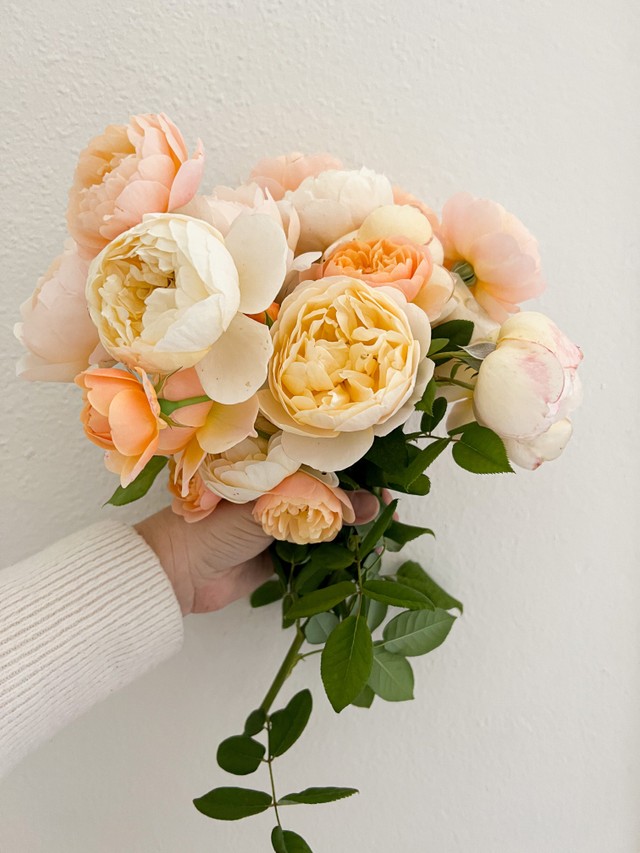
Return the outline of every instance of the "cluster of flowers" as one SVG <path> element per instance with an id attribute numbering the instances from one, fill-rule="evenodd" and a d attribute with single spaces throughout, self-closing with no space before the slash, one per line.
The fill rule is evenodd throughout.
<path id="1" fill-rule="evenodd" d="M 205 161 L 201 143 L 191 157 L 181 133 L 165 114 L 134 116 L 128 125 L 111 125 L 81 153 L 70 193 L 67 221 L 71 239 L 23 306 L 16 334 L 28 350 L 17 370 L 26 379 L 76 382 L 85 392 L 82 419 L 87 437 L 105 451 L 105 461 L 131 499 L 142 495 L 167 459 L 174 510 L 192 522 L 208 516 L 220 501 L 255 502 L 254 517 L 277 539 L 307 544 L 330 540 L 355 516 L 347 493 L 339 487 L 339 474 L 362 459 L 375 441 L 406 422 L 432 379 L 450 403 L 447 429 L 475 422 L 498 433 L 511 461 L 530 470 L 560 454 L 571 434 L 569 414 L 579 401 L 579 350 L 545 315 L 520 311 L 519 303 L 540 294 L 544 286 L 536 242 L 522 224 L 497 203 L 459 193 L 446 203 L 440 218 L 424 203 L 369 169 L 347 170 L 331 156 L 294 154 L 258 162 L 246 183 L 236 188 L 217 187 L 211 195 L 199 193 Z M 438 344 L 438 325 L 467 319 L 474 323 L 472 339 L 450 358 Z"/>

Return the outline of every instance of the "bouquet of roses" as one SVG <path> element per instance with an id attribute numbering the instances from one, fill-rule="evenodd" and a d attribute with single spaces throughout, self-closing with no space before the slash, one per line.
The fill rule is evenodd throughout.
<path id="1" fill-rule="evenodd" d="M 300 659 L 319 652 L 322 681 L 333 709 L 412 699 L 414 677 L 409 659 L 432 651 L 445 640 L 462 605 L 413 560 L 384 573 L 382 556 L 431 531 L 400 522 L 391 493 L 428 495 L 428 466 L 450 449 L 454 463 L 475 474 L 510 472 L 512 463 L 531 470 L 559 455 L 571 436 L 570 411 L 579 403 L 579 349 L 542 313 L 520 312 L 519 304 L 544 290 L 537 244 L 525 227 L 499 204 L 462 193 L 446 202 L 440 218 L 423 202 L 369 169 L 347 170 L 331 156 L 294 154 L 260 162 L 243 185 L 199 194 L 205 161 L 201 143 L 190 157 L 181 133 L 165 114 L 151 114 L 109 127 L 81 153 L 70 194 L 67 221 L 71 239 L 23 307 L 16 333 L 28 351 L 17 370 L 26 379 L 75 382 L 84 392 L 82 419 L 87 437 L 104 450 L 105 465 L 121 480 L 109 502 L 120 506 L 142 497 L 165 467 L 175 512 L 194 523 L 215 511 L 220 502 L 253 503 L 253 515 L 271 537 L 274 577 L 252 594 L 254 607 L 281 601 L 283 627 L 292 633 L 291 647 L 262 703 L 248 717 L 242 731 L 219 744 L 218 765 L 233 775 L 249 775 L 268 765 L 269 790 L 219 786 L 194 802 L 209 817 L 230 821 L 274 808 L 273 850 L 309 851 L 307 843 L 280 822 L 284 805 L 325 803 L 356 793 L 353 788 L 313 788 L 277 797 L 272 763 L 297 741 L 313 708 L 310 691 L 302 689 L 281 710 L 271 710 L 284 681 Z M 364 489 L 377 499 L 377 516 L 366 525 L 357 525 L 350 494 Z"/>

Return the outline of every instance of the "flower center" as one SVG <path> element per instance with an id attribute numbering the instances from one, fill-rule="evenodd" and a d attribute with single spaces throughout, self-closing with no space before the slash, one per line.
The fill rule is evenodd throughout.
<path id="1" fill-rule="evenodd" d="M 462 260 L 453 265 L 452 272 L 457 274 L 468 287 L 473 286 L 477 280 L 473 266 L 468 261 Z"/>

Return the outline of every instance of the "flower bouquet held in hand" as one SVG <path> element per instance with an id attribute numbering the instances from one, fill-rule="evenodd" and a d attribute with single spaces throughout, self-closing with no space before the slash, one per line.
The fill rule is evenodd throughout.
<path id="1" fill-rule="evenodd" d="M 412 658 L 431 652 L 444 641 L 463 606 L 414 560 L 385 571 L 383 556 L 432 531 L 399 521 L 395 495 L 428 495 L 430 464 L 450 451 L 454 463 L 473 474 L 512 472 L 512 464 L 531 470 L 559 456 L 571 436 L 570 412 L 578 405 L 580 350 L 544 315 L 519 307 L 544 289 L 537 243 L 520 221 L 497 203 L 461 193 L 447 201 L 439 218 L 427 204 L 369 169 L 346 170 L 333 156 L 292 154 L 258 163 L 243 186 L 200 191 L 205 157 L 200 142 L 191 156 L 178 128 L 163 114 L 134 116 L 128 125 L 111 125 L 81 153 L 70 194 L 67 218 L 70 239 L 23 307 L 16 333 L 27 350 L 17 370 L 26 379 L 75 382 L 83 391 L 82 421 L 87 437 L 104 451 L 105 464 L 120 480 L 109 502 L 121 506 L 143 497 L 164 468 L 176 513 L 192 524 L 215 512 L 222 501 L 251 504 L 254 518 L 272 538 L 273 576 L 251 596 L 255 608 L 280 602 L 282 627 L 291 634 L 291 646 L 262 702 L 249 714 L 242 729 L 221 743 L 216 756 L 223 771 L 240 776 L 261 772 L 259 787 L 218 786 L 194 801 L 197 809 L 210 818 L 230 821 L 273 809 L 272 847 L 277 852 L 311 850 L 288 826 L 293 804 L 323 804 L 357 793 L 349 787 L 311 787 L 290 794 L 274 774 L 274 761 L 296 743 L 310 718 L 313 697 L 305 688 L 283 705 L 280 690 L 299 660 L 317 653 L 325 694 L 335 711 L 413 698 Z M 354 510 L 364 491 L 376 510 L 364 525 Z"/>

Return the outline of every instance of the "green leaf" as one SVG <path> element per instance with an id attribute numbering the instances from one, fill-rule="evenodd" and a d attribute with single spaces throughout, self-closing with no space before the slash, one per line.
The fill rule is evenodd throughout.
<path id="1" fill-rule="evenodd" d="M 399 551 L 406 544 L 423 535 L 435 535 L 431 529 L 409 525 L 393 520 L 385 534 L 385 542 L 386 546 L 389 551 Z"/>
<path id="2" fill-rule="evenodd" d="M 408 494 L 423 496 L 429 494 L 431 487 L 431 482 L 428 476 L 421 474 L 407 486 L 406 486 L 389 482 L 388 488 Z"/>
<path id="3" fill-rule="evenodd" d="M 373 598 L 368 601 L 367 613 L 366 615 L 368 627 L 372 633 L 380 626 L 386 617 L 388 608 L 387 604 Z"/>
<path id="4" fill-rule="evenodd" d="M 338 617 L 333 612 L 326 612 L 317 614 L 310 618 L 304 629 L 305 637 L 308 643 L 315 645 L 320 645 L 325 643 L 331 633 L 339 623 Z"/>
<path id="5" fill-rule="evenodd" d="M 306 559 L 308 552 L 310 546 L 293 543 L 280 540 L 275 543 L 275 549 L 277 554 L 284 562 L 292 564 L 300 564 Z"/>
<path id="6" fill-rule="evenodd" d="M 371 447 L 365 456 L 365 460 L 372 462 L 384 471 L 402 470 L 406 464 L 406 437 L 401 427 L 395 429 L 386 436 L 375 438 Z"/>
<path id="7" fill-rule="evenodd" d="M 433 401 L 432 414 L 424 413 L 421 419 L 421 431 L 427 433 L 433 432 L 445 416 L 448 404 L 446 399 L 443 397 L 438 397 Z"/>
<path id="8" fill-rule="evenodd" d="M 376 695 L 387 701 L 404 701 L 413 699 L 414 676 L 410 665 L 405 658 L 389 652 L 381 646 L 375 646 L 372 668 L 368 683 Z"/>
<path id="9" fill-rule="evenodd" d="M 263 730 L 266 722 L 266 714 L 263 709 L 259 708 L 250 713 L 246 720 L 244 728 L 244 734 L 250 736 L 258 734 Z"/>
<path id="10" fill-rule="evenodd" d="M 124 487 L 118 486 L 111 498 L 105 503 L 116 506 L 122 506 L 139 499 L 146 495 L 158 475 L 168 463 L 168 457 L 160 456 L 153 456 L 141 472 L 128 486 Z"/>
<path id="11" fill-rule="evenodd" d="M 232 787 L 219 787 L 192 801 L 197 810 L 208 817 L 220 820 L 237 820 L 264 812 L 272 805 L 272 796 L 268 793 L 251 789 Z"/>
<path id="12" fill-rule="evenodd" d="M 383 641 L 382 645 L 386 651 L 403 656 L 417 656 L 425 654 L 436 648 L 444 642 L 456 618 L 445 610 L 437 609 L 432 611 L 426 610 L 404 612 L 395 617 L 386 624 L 383 633 Z"/>
<path id="13" fill-rule="evenodd" d="M 354 553 L 344 546 L 338 543 L 326 543 L 315 547 L 311 552 L 311 556 L 294 580 L 294 587 L 297 592 L 305 594 L 316 589 L 331 572 L 349 567 L 354 561 Z"/>
<path id="14" fill-rule="evenodd" d="M 335 606 L 358 591 L 353 582 L 344 581 L 310 593 L 294 602 L 292 606 L 286 611 L 287 620 L 293 620 L 331 610 Z"/>
<path id="15" fill-rule="evenodd" d="M 217 752 L 217 762 L 220 767 L 230 773 L 237 775 L 247 775 L 255 772 L 260 765 L 265 753 L 265 746 L 249 736 L 241 735 L 228 738 L 220 743 Z"/>
<path id="16" fill-rule="evenodd" d="M 372 689 L 367 684 L 358 696 L 352 701 L 351 705 L 363 708 L 370 708 L 374 700 L 375 696 Z"/>
<path id="17" fill-rule="evenodd" d="M 257 608 L 267 605 L 279 600 L 283 597 L 284 591 L 282 584 L 279 580 L 268 580 L 254 591 L 250 598 L 250 603 L 252 607 Z"/>
<path id="18" fill-rule="evenodd" d="M 278 801 L 278 805 L 291 803 L 302 804 L 324 804 L 346 798 L 358 793 L 358 789 L 339 787 L 310 787 L 300 792 L 288 794 Z"/>
<path id="19" fill-rule="evenodd" d="M 440 324 L 433 330 L 438 339 L 443 338 L 447 338 L 449 342 L 448 350 L 457 347 L 463 347 L 468 345 L 473 334 L 474 326 L 473 321 L 463 320 L 454 320 Z"/>
<path id="20" fill-rule="evenodd" d="M 442 350 L 449 344 L 449 340 L 446 338 L 432 338 L 428 351 L 428 355 L 430 358 Z"/>
<path id="21" fill-rule="evenodd" d="M 424 412 L 430 415 L 432 414 L 435 397 L 437 390 L 437 385 L 434 377 L 432 378 L 427 385 L 420 401 L 415 406 L 416 410 Z"/>
<path id="22" fill-rule="evenodd" d="M 499 436 L 491 430 L 476 423 L 472 423 L 467 426 L 462 433 L 460 439 L 455 443 L 452 451 L 455 462 L 464 469 L 472 473 L 486 474 L 512 472 L 513 470 L 508 460 L 504 445 Z"/>
<path id="23" fill-rule="evenodd" d="M 304 689 L 295 695 L 284 709 L 275 712 L 270 716 L 269 737 L 269 749 L 270 757 L 276 757 L 286 752 L 298 739 L 307 725 L 312 709 L 312 697 L 309 689 Z"/>
<path id="24" fill-rule="evenodd" d="M 311 849 L 301 836 L 294 832 L 289 830 L 284 830 L 279 826 L 275 826 L 271 835 L 271 841 L 273 849 L 276 853 L 312 853 Z"/>
<path id="25" fill-rule="evenodd" d="M 448 610 L 456 608 L 463 612 L 463 604 L 444 590 L 434 579 L 430 577 L 418 563 L 413 561 L 408 561 L 401 565 L 397 572 L 398 579 L 403 583 L 417 589 L 429 598 L 437 608 Z"/>
<path id="26" fill-rule="evenodd" d="M 327 641 L 321 655 L 321 676 L 329 701 L 336 712 L 340 712 L 358 696 L 367 682 L 372 667 L 373 649 L 371 634 L 364 617 L 352 614 L 336 627 Z"/>
<path id="27" fill-rule="evenodd" d="M 433 604 L 428 598 L 416 589 L 391 580 L 381 579 L 366 580 L 362 587 L 364 595 L 377 601 L 390 605 L 414 610 L 425 609 L 433 609 Z"/>
<path id="28" fill-rule="evenodd" d="M 379 540 L 382 538 L 389 525 L 392 524 L 398 501 L 397 499 L 392 501 L 383 509 L 366 534 L 360 545 L 359 550 L 360 555 L 365 556 L 374 549 Z"/>
<path id="29" fill-rule="evenodd" d="M 418 476 L 425 471 L 446 448 L 450 441 L 444 437 L 433 441 L 423 449 L 421 449 L 402 474 L 401 482 L 411 485 Z"/>

